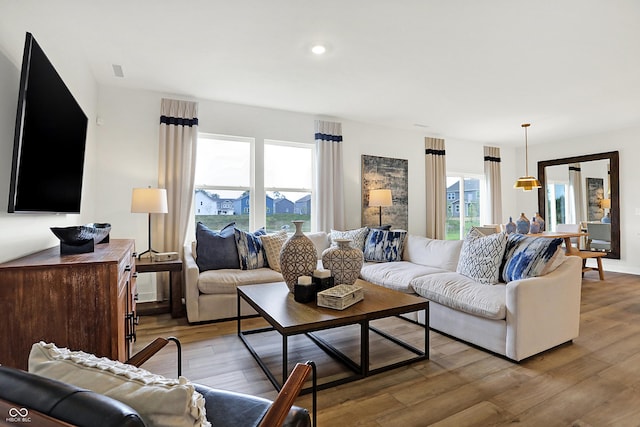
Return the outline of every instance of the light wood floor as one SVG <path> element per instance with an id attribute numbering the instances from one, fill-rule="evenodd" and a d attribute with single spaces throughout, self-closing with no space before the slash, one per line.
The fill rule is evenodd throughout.
<path id="1" fill-rule="evenodd" d="M 478 426 L 501 425 L 550 426 L 640 426 L 640 276 L 606 272 L 606 281 L 598 281 L 597 272 L 587 272 L 583 280 L 580 336 L 574 342 L 533 357 L 517 364 L 431 331 L 430 336 L 430 359 L 361 380 L 318 392 L 318 426 Z M 173 319 L 167 314 L 141 317 L 136 350 L 157 336 L 177 336 L 183 344 L 183 375 L 193 381 L 216 387 L 273 398 L 276 392 L 237 336 L 235 321 L 189 326 L 185 319 Z M 143 366 L 150 371 L 170 376 L 176 375 L 175 350 L 167 347 Z M 294 354 L 289 359 L 314 360 L 330 375 L 340 375 L 339 369 L 324 368 L 332 363 L 301 339 L 299 347 L 292 346 Z M 266 348 L 266 359 L 277 365 L 277 353 L 281 344 L 277 337 Z M 406 330 L 405 337 L 419 339 L 420 331 L 390 323 L 397 331 Z M 311 408 L 311 396 L 298 397 L 297 405 Z M 250 324 L 260 325 L 260 319 L 251 319 Z"/>

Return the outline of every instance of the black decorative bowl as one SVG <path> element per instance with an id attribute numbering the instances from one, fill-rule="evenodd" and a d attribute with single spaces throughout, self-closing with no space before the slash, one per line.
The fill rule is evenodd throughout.
<path id="1" fill-rule="evenodd" d="M 56 227 L 50 228 L 54 235 L 65 245 L 80 246 L 87 244 L 91 239 L 96 244 L 101 242 L 108 237 L 111 227 L 111 225 L 107 223 L 92 223 L 82 226 Z"/>

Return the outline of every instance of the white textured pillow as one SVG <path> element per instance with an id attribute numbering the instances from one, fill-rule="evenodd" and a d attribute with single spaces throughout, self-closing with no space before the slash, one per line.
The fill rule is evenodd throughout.
<path id="1" fill-rule="evenodd" d="M 281 230 L 274 233 L 261 236 L 260 237 L 269 267 L 275 271 L 280 272 L 280 252 L 285 242 L 287 241 L 288 237 L 286 230 Z"/>
<path id="2" fill-rule="evenodd" d="M 317 258 L 319 261 L 322 257 L 322 254 L 325 249 L 329 248 L 331 244 L 330 239 L 328 234 L 324 232 L 316 232 L 312 233 L 308 233 L 304 234 L 313 242 L 317 252 Z"/>
<path id="3" fill-rule="evenodd" d="M 367 236 L 369 233 L 369 227 L 362 227 L 362 228 L 350 230 L 342 231 L 335 230 L 331 230 L 330 237 L 332 246 L 337 246 L 336 239 L 348 239 L 352 240 L 351 245 L 353 247 L 364 251 L 365 244 Z"/>
<path id="4" fill-rule="evenodd" d="M 507 241 L 507 234 L 503 232 L 485 236 L 475 229 L 471 229 L 465 238 L 461 249 L 460 258 L 456 271 L 461 274 L 484 284 L 494 284 L 499 282 L 500 273 L 500 269 L 505 252 Z"/>
<path id="5" fill-rule="evenodd" d="M 52 344 L 41 342 L 33 345 L 29 357 L 29 372 L 49 378 L 55 379 L 105 395 L 129 405 L 139 413 L 146 425 L 173 427 L 178 426 L 211 426 L 206 417 L 204 398 L 186 378 L 169 379 L 134 366 L 79 351 L 71 351 L 66 348 L 59 348 Z"/>

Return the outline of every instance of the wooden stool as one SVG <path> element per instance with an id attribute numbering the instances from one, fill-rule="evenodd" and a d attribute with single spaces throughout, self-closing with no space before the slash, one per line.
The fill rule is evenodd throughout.
<path id="1" fill-rule="evenodd" d="M 582 273 L 593 270 L 598 271 L 600 280 L 604 280 L 604 273 L 601 258 L 606 256 L 607 254 L 603 252 L 585 251 L 573 251 L 569 254 L 582 258 Z M 597 263 L 597 267 L 586 267 L 586 260 L 590 258 L 595 258 Z"/>

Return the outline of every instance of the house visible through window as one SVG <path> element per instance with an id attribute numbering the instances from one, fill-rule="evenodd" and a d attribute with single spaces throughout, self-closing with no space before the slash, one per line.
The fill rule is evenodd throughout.
<path id="1" fill-rule="evenodd" d="M 481 195 L 480 193 L 481 181 L 480 177 L 469 176 L 447 176 L 447 203 L 446 240 L 455 240 L 462 239 L 468 232 L 472 226 L 480 226 L 480 219 Z"/>
<path id="2" fill-rule="evenodd" d="M 304 221 L 304 231 L 310 231 L 312 209 L 311 202 L 313 174 L 313 145 L 300 143 L 266 140 L 262 142 L 252 138 L 204 134 L 199 134 L 195 181 L 195 222 L 200 221 L 216 231 L 233 221 L 239 229 L 253 230 L 263 226 L 269 231 L 274 231 L 284 228 L 291 229 L 291 221 L 298 219 Z M 265 200 L 264 205 L 255 205 L 258 198 Z"/>

